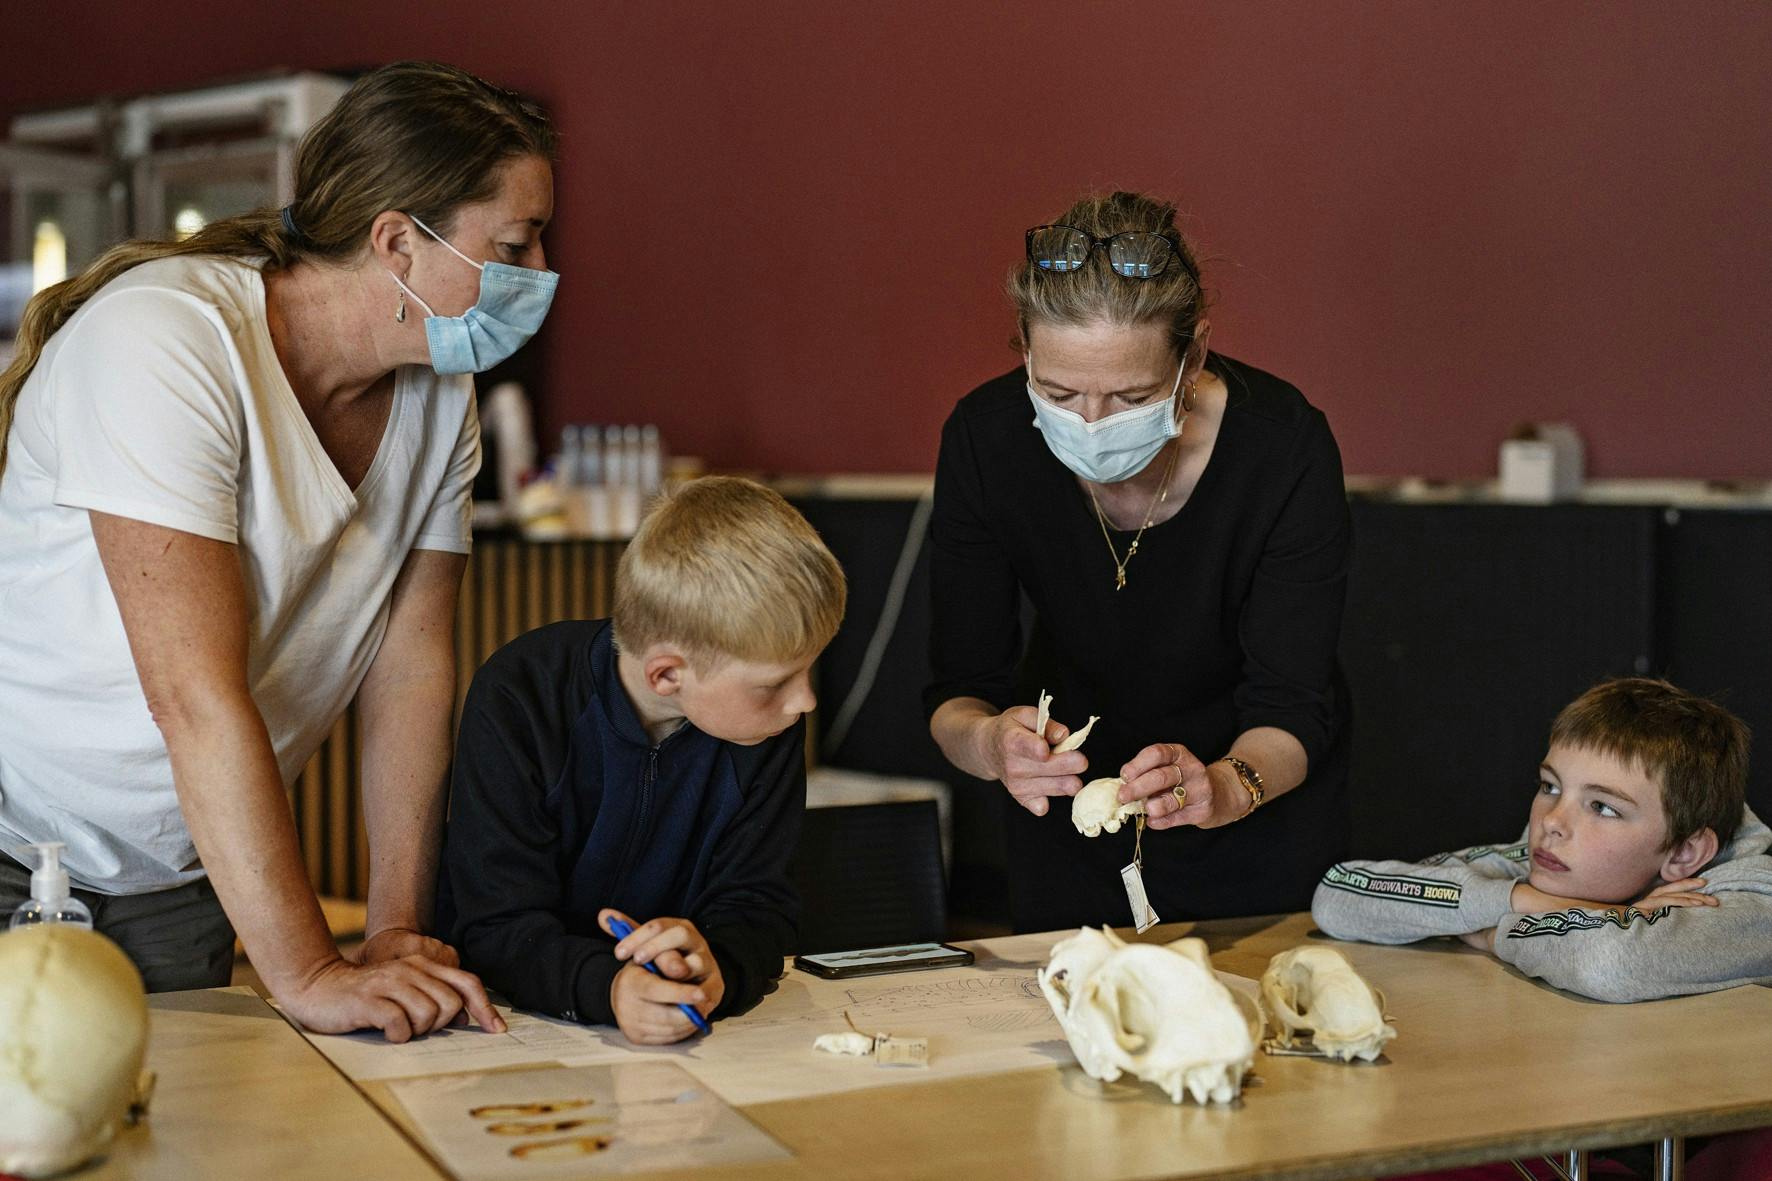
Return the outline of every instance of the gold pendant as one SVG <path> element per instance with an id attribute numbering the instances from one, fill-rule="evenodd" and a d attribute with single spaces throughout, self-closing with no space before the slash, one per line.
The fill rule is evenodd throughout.
<path id="1" fill-rule="evenodd" d="M 1116 591 L 1122 589 L 1126 584 L 1125 568 L 1122 566 L 1116 568 L 1116 583 L 1115 587 Z"/>

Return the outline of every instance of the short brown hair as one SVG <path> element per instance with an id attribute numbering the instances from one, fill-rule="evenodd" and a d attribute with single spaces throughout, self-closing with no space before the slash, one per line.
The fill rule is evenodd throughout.
<path id="1" fill-rule="evenodd" d="M 689 482 L 661 499 L 648 514 L 618 564 L 613 622 L 616 643 L 623 651 L 637 655 L 656 642 L 675 643 L 704 670 L 732 658 L 760 662 L 789 662 L 816 655 L 833 638 L 846 607 L 846 580 L 840 565 L 804 517 L 777 493 L 753 481 L 732 477 L 706 477 Z"/>
<path id="2" fill-rule="evenodd" d="M 1659 781 L 1668 827 L 1666 847 L 1671 847 L 1708 827 L 1716 833 L 1720 850 L 1727 847 L 1744 817 L 1750 738 L 1749 728 L 1721 705 L 1656 678 L 1618 678 L 1595 685 L 1562 710 L 1551 728 L 1550 743 L 1592 750 L 1637 766 L 1644 774 Z"/>

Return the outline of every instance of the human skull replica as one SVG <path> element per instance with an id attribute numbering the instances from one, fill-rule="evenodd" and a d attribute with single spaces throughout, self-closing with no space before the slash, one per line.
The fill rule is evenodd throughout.
<path id="1" fill-rule="evenodd" d="M 103 936 L 75 925 L 43 924 L 0 934 L 0 1172 L 37 1178 L 67 1170 L 93 1157 L 109 1143 L 134 1098 L 146 1048 L 148 1021 L 145 993 L 139 973 L 123 952 Z"/>
<path id="2" fill-rule="evenodd" d="M 1055 945 L 1047 967 L 1039 973 L 1039 984 L 1057 1016 L 1082 1069 L 1092 1077 L 1111 1083 L 1125 1073 L 1159 1085 L 1176 1104 L 1189 1094 L 1197 1103 L 1233 1101 L 1253 1060 L 1261 1022 L 1252 1005 L 1246 1010 L 1213 973 L 1203 940 L 1181 939 L 1167 945 L 1125 943 L 1108 930 L 1085 929 Z"/>
<path id="3" fill-rule="evenodd" d="M 1123 804 L 1118 801 L 1118 790 L 1126 783 L 1124 779 L 1116 777 L 1095 780 L 1085 785 L 1072 799 L 1071 819 L 1078 832 L 1089 837 L 1097 837 L 1101 832 L 1116 833 L 1127 819 L 1145 814 L 1145 803 L 1142 799 Z"/>
<path id="4" fill-rule="evenodd" d="M 1275 1030 L 1275 1043 L 1287 1050 L 1305 1042 L 1325 1056 L 1347 1062 L 1357 1057 L 1370 1062 L 1381 1054 L 1386 1043 L 1396 1037 L 1396 1030 L 1385 1021 L 1383 996 L 1361 977 L 1342 953 L 1331 947 L 1305 945 L 1280 953 L 1272 959 L 1261 980 L 1261 992 Z"/>

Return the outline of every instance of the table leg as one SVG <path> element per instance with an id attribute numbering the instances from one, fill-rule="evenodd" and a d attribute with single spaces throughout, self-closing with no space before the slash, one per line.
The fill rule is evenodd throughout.
<path id="1" fill-rule="evenodd" d="M 1654 1155 L 1654 1176 L 1657 1181 L 1684 1181 L 1684 1146 L 1683 1137 L 1674 1136 L 1664 1138 L 1656 1144 Z"/>

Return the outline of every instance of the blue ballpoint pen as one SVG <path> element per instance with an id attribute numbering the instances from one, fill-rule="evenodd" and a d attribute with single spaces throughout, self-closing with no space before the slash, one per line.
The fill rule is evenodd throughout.
<path id="1" fill-rule="evenodd" d="M 689 1004 L 680 1003 L 676 1006 L 690 1019 L 702 1034 L 711 1034 L 711 1026 L 699 1011 Z M 611 932 L 619 939 L 624 939 L 632 934 L 633 928 L 621 919 L 611 918 L 609 923 Z M 664 977 L 655 964 L 649 962 L 641 966 L 654 975 Z"/>

